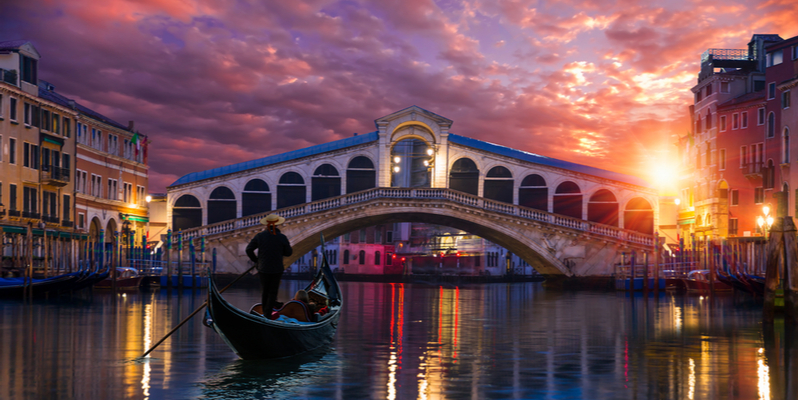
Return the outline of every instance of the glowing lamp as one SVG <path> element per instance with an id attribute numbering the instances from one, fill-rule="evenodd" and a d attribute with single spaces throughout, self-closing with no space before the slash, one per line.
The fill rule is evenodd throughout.
<path id="1" fill-rule="evenodd" d="M 394 160 L 395 163 L 400 163 L 400 159 L 401 160 L 399 156 L 395 156 L 393 160 Z"/>
<path id="2" fill-rule="evenodd" d="M 152 198 L 152 196 L 148 195 L 145 198 L 145 200 L 147 203 L 151 202 Z"/>
<path id="3" fill-rule="evenodd" d="M 430 156 L 433 155 L 434 151 L 432 148 L 428 148 L 427 150 L 427 154 Z"/>
<path id="4" fill-rule="evenodd" d="M 395 166 L 394 165 L 393 170 L 395 173 L 399 173 L 400 172 L 400 168 L 399 166 Z"/>

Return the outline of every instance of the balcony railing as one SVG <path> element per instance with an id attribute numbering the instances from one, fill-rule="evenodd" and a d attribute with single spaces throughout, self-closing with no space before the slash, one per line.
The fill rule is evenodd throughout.
<path id="1" fill-rule="evenodd" d="M 42 218 L 43 221 L 57 224 L 59 221 L 59 220 L 58 216 L 43 215 Z"/>
<path id="2" fill-rule="evenodd" d="M 11 217 L 20 217 L 21 214 L 19 210 L 8 210 L 8 215 Z"/>
<path id="3" fill-rule="evenodd" d="M 747 163 L 740 165 L 740 168 L 745 177 L 750 179 L 755 178 L 760 178 L 762 174 L 763 162 L 759 161 Z"/>
<path id="4" fill-rule="evenodd" d="M 43 183 L 48 184 L 63 186 L 69 183 L 70 179 L 70 170 L 66 168 L 42 165 L 42 178 Z"/>
<path id="5" fill-rule="evenodd" d="M 63 220 L 62 219 L 61 224 L 64 227 L 68 227 L 68 228 L 73 226 L 74 225 L 73 221 L 67 220 Z"/>
<path id="6" fill-rule="evenodd" d="M 40 213 L 36 212 L 27 211 L 23 211 L 22 214 L 22 218 L 38 219 L 40 218 Z"/>
<path id="7" fill-rule="evenodd" d="M 712 49 L 705 50 L 700 61 L 704 63 L 712 59 L 717 60 L 739 60 L 744 61 L 751 60 L 747 49 Z"/>
<path id="8" fill-rule="evenodd" d="M 16 70 L 10 70 L 0 69 L 0 80 L 1 80 L 6 83 L 17 86 L 17 81 L 18 75 Z"/>

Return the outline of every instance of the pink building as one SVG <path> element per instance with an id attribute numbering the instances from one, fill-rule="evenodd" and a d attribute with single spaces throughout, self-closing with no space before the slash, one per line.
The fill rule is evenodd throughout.
<path id="1" fill-rule="evenodd" d="M 710 49 L 703 54 L 698 82 L 692 89 L 695 101 L 690 110 L 693 122 L 692 132 L 681 138 L 679 145 L 683 160 L 679 214 L 678 223 L 684 241 L 691 233 L 700 241 L 719 238 L 761 236 L 764 230 L 758 226 L 758 217 L 763 215 L 763 206 L 770 206 L 770 216 L 776 216 L 777 201 L 772 197 L 775 192 L 785 190 L 789 195 L 789 215 L 797 219 L 797 124 L 796 97 L 797 75 L 797 37 L 785 40 L 776 35 L 753 35 L 747 49 Z"/>

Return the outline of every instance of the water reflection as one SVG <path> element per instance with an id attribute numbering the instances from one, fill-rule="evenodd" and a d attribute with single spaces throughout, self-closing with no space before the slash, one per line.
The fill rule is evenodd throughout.
<path id="1" fill-rule="evenodd" d="M 330 347 L 301 358 L 271 362 L 239 361 L 219 337 L 196 319 L 186 324 L 143 361 L 130 363 L 205 301 L 205 291 L 158 291 L 115 295 L 100 292 L 90 296 L 29 302 L 0 300 L 0 398 L 334 398 L 436 399 L 441 398 L 539 398 L 580 399 L 686 398 L 691 399 L 728 398 L 777 399 L 796 398 L 797 339 L 785 333 L 782 323 L 761 327 L 760 304 L 752 299 L 729 296 L 694 297 L 661 293 L 659 297 L 615 293 L 547 291 L 537 284 L 507 284 L 452 286 L 342 282 L 345 305 L 338 331 Z M 224 295 L 233 305 L 247 309 L 260 295 L 258 289 L 231 289 Z M 281 293 L 293 293 L 306 282 L 284 281 Z"/>

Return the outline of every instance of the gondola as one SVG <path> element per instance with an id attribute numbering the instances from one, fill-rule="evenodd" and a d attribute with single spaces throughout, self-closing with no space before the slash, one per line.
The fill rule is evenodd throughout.
<path id="1" fill-rule="evenodd" d="M 239 357 L 246 360 L 257 359 L 275 359 L 289 357 L 308 352 L 328 344 L 333 338 L 339 321 L 343 300 L 339 286 L 325 258 L 322 256 L 322 266 L 306 289 L 313 300 L 324 301 L 330 310 L 316 322 L 301 322 L 289 319 L 271 320 L 255 312 L 246 312 L 231 305 L 221 296 L 213 279 L 209 278 L 208 305 L 203 323 L 207 326 L 213 328 Z"/>
<path id="2" fill-rule="evenodd" d="M 68 288 L 75 282 L 81 279 L 83 272 L 73 272 L 43 279 L 35 279 L 26 282 L 26 278 L 0 278 L 0 298 L 20 297 L 28 290 L 32 290 L 32 296 L 39 296 Z"/>

